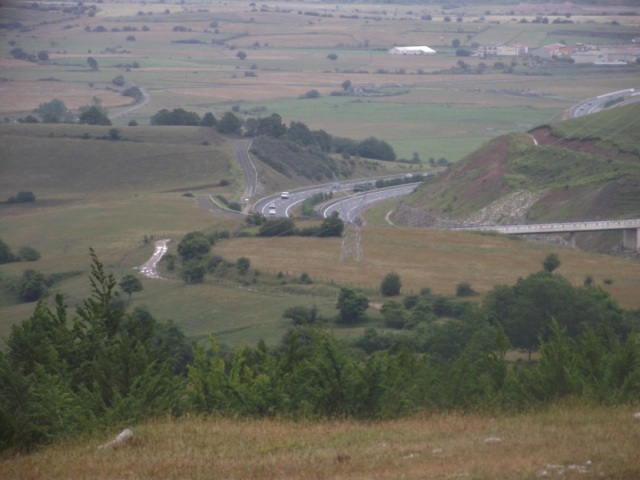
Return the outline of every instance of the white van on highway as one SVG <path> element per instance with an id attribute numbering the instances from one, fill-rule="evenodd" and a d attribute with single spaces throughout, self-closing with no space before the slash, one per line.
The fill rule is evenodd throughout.
<path id="1" fill-rule="evenodd" d="M 281 199 L 289 199 L 289 192 L 285 191 L 281 193 Z"/>

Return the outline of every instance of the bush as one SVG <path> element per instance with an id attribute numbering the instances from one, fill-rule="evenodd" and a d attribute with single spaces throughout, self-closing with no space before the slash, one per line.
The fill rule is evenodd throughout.
<path id="1" fill-rule="evenodd" d="M 9 246 L 0 238 L 0 264 L 14 262 L 16 259 L 15 255 L 12 252 Z"/>
<path id="2" fill-rule="evenodd" d="M 340 291 L 336 306 L 339 311 L 338 322 L 345 324 L 354 324 L 364 319 L 369 302 L 367 297 L 363 294 L 351 288 L 343 287 Z"/>
<path id="3" fill-rule="evenodd" d="M 313 282 L 311 278 L 308 273 L 304 272 L 303 272 L 300 277 L 300 282 L 304 284 L 312 284 Z"/>
<path id="4" fill-rule="evenodd" d="M 202 283 L 207 270 L 207 263 L 200 259 L 192 259 L 185 262 L 181 274 L 182 279 L 188 284 Z"/>
<path id="5" fill-rule="evenodd" d="M 473 289 L 470 284 L 466 282 L 462 282 L 457 285 L 456 290 L 456 296 L 461 297 L 472 296 L 478 294 Z"/>
<path id="6" fill-rule="evenodd" d="M 386 327 L 396 329 L 401 329 L 405 327 L 407 323 L 407 313 L 402 304 L 396 301 L 386 301 L 381 308 L 381 314 L 383 315 Z"/>
<path id="7" fill-rule="evenodd" d="M 20 286 L 19 296 L 23 302 L 33 302 L 41 299 L 47 293 L 47 281 L 43 273 L 35 270 L 27 270 L 23 273 L 23 277 Z"/>
<path id="8" fill-rule="evenodd" d="M 133 86 L 126 89 L 122 92 L 122 95 L 125 96 L 132 97 L 137 102 L 141 101 L 143 98 L 143 94 L 139 87 L 135 86 Z"/>
<path id="9" fill-rule="evenodd" d="M 311 325 L 316 323 L 318 311 L 317 306 L 313 305 L 312 307 L 299 306 L 295 306 L 289 307 L 285 310 L 283 314 L 283 318 L 287 319 L 291 319 L 295 326 L 306 325 Z"/>
<path id="10" fill-rule="evenodd" d="M 165 109 L 159 111 L 151 117 L 151 125 L 165 125 L 188 126 L 199 126 L 201 123 L 201 119 L 197 113 L 180 108 L 177 108 L 172 111 Z"/>
<path id="11" fill-rule="evenodd" d="M 295 231 L 295 226 L 293 220 L 286 218 L 281 219 L 267 220 L 261 227 L 258 233 L 259 236 L 271 237 L 280 236 L 289 236 L 294 235 Z"/>
<path id="12" fill-rule="evenodd" d="M 388 273 L 383 279 L 381 283 L 380 290 L 383 296 L 394 296 L 399 295 L 401 288 L 401 283 L 400 276 L 395 273 Z"/>
<path id="13" fill-rule="evenodd" d="M 320 93 L 317 90 L 313 89 L 308 91 L 303 95 L 299 98 L 309 99 L 318 98 L 320 97 Z"/>
<path id="14" fill-rule="evenodd" d="M 177 252 L 181 257 L 183 262 L 195 259 L 202 259 L 209 253 L 212 243 L 209 237 L 202 232 L 194 231 L 196 232 L 191 232 L 186 235 L 177 246 Z"/>
<path id="15" fill-rule="evenodd" d="M 404 298 L 403 303 L 404 308 L 408 309 L 409 310 L 411 309 L 419 302 L 420 298 L 418 295 L 413 294 L 409 295 L 408 295 Z"/>
<path id="16" fill-rule="evenodd" d="M 236 266 L 240 275 L 245 275 L 248 271 L 251 265 L 250 260 L 246 257 L 239 257 L 236 262 Z"/>
<path id="17" fill-rule="evenodd" d="M 7 201 L 7 203 L 13 204 L 14 203 L 24 203 L 31 202 L 35 201 L 36 197 L 34 193 L 29 191 L 19 191 L 15 197 L 10 197 Z"/>
<path id="18" fill-rule="evenodd" d="M 18 252 L 18 259 L 21 261 L 37 261 L 41 256 L 39 252 L 35 248 L 28 246 L 23 246 Z"/>

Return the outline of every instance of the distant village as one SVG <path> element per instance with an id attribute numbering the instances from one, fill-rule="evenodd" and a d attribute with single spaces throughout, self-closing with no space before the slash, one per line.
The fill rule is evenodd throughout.
<path id="1" fill-rule="evenodd" d="M 484 58 L 496 56 L 526 56 L 537 57 L 541 59 L 554 59 L 571 58 L 575 64 L 622 65 L 637 62 L 640 57 L 640 38 L 636 39 L 639 46 L 620 45 L 616 46 L 609 46 L 591 45 L 578 43 L 573 46 L 568 46 L 561 43 L 556 43 L 529 50 L 527 45 L 517 43 L 512 45 L 492 44 L 479 47 L 473 55 Z"/>
<path id="2" fill-rule="evenodd" d="M 561 43 L 556 43 L 529 50 L 527 45 L 519 43 L 509 44 L 492 44 L 480 46 L 470 55 L 483 58 L 510 56 L 528 57 L 543 59 L 571 59 L 572 63 L 581 64 L 610 65 L 623 65 L 640 62 L 640 37 L 632 40 L 633 45 L 622 45 L 606 46 L 583 44 L 579 43 L 573 46 L 568 46 Z M 387 53 L 396 55 L 434 55 L 436 51 L 426 46 L 407 46 L 405 47 L 393 47 Z"/>

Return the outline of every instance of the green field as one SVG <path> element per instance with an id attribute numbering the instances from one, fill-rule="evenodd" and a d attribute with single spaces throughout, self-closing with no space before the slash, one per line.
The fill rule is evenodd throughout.
<path id="1" fill-rule="evenodd" d="M 204 114 L 209 110 L 218 116 L 236 104 L 245 112 L 258 105 L 281 115 L 286 123 L 297 120 L 333 134 L 363 139 L 373 135 L 389 142 L 402 158 L 410 158 L 415 151 L 423 159 L 444 157 L 455 162 L 490 137 L 513 129 L 523 130 L 558 118 L 574 103 L 588 97 L 633 86 L 638 72 L 632 67 L 614 72 L 606 67 L 593 68 L 585 76 L 585 70 L 557 69 L 544 72 L 528 70 L 526 58 L 463 58 L 473 71 L 481 62 L 488 67 L 482 74 L 455 74 L 458 60 L 451 42 L 457 40 L 465 49 L 477 44 L 523 42 L 531 49 L 562 40 L 571 46 L 577 42 L 604 44 L 626 42 L 639 34 L 637 17 L 616 15 L 617 10 L 599 12 L 576 10 L 574 24 L 532 23 L 537 12 L 520 7 L 507 10 L 470 6 L 449 10 L 445 14 L 463 21 L 444 22 L 445 13 L 424 5 L 407 5 L 395 11 L 374 5 L 311 5 L 303 2 L 268 5 L 194 3 L 183 8 L 176 5 L 141 5 L 104 1 L 94 17 L 62 15 L 53 20 L 37 9 L 3 7 L 3 19 L 19 21 L 30 28 L 31 36 L 10 30 L 0 48 L 3 76 L 0 112 L 8 121 L 23 117 L 41 103 L 60 97 L 73 110 L 98 98 L 114 113 L 132 100 L 121 96 L 110 80 L 123 74 L 127 85 L 143 86 L 151 96 L 151 104 L 115 121 L 122 126 L 133 120 L 145 125 L 157 110 L 179 106 Z M 377 89 L 389 85 L 397 85 L 405 93 L 393 96 L 329 97 L 347 79 L 356 87 Z M 391 45 L 428 45 L 439 51 L 435 56 L 410 58 L 386 54 Z M 10 51 L 16 46 L 29 53 L 47 50 L 50 60 L 38 64 L 11 59 Z M 505 74 L 491 68 L 496 61 L 517 64 L 515 74 Z M 296 99 L 310 90 L 317 90 L 323 97 L 312 101 Z M 98 61 L 99 69 L 92 72 L 85 61 L 91 55 Z M 241 49 L 248 55 L 244 61 L 235 56 Z M 433 20 L 421 19 L 427 13 Z M 135 62 L 140 68 L 127 68 Z M 179 43 L 194 40 L 204 43 Z"/>
<path id="2" fill-rule="evenodd" d="M 82 300 L 89 290 L 87 275 L 90 246 L 117 277 L 141 265 L 152 253 L 151 239 L 172 238 L 172 249 L 185 233 L 194 230 L 241 230 L 243 219 L 215 216 L 198 205 L 193 197 L 215 194 L 238 201 L 244 188 L 230 142 L 206 128 L 146 127 L 157 110 L 181 107 L 202 114 L 211 111 L 218 117 L 235 106 L 243 119 L 278 113 L 285 123 L 299 121 L 333 135 L 361 139 L 373 136 L 391 143 L 400 158 L 458 160 L 500 133 L 525 130 L 561 119 L 569 107 L 584 98 L 635 86 L 637 69 L 610 70 L 603 67 L 576 70 L 566 67 L 531 75 L 524 59 L 515 59 L 515 75 L 493 69 L 495 61 L 512 62 L 510 58 L 486 59 L 463 57 L 472 71 L 483 61 L 488 68 L 481 74 L 455 72 L 459 59 L 450 43 L 526 42 L 531 49 L 557 40 L 612 42 L 639 32 L 637 16 L 576 15 L 576 25 L 519 24 L 519 18 L 535 19 L 535 13 L 485 13 L 486 8 L 468 6 L 462 22 L 445 22 L 441 11 L 422 5 L 404 6 L 396 11 L 369 4 L 340 6 L 287 2 L 268 5 L 196 3 L 190 5 L 119 3 L 104 0 L 94 17 L 48 12 L 9 5 L 1 7 L 2 19 L 22 22 L 29 34 L 6 28 L 0 48 L 0 112 L 6 123 L 0 127 L 0 201 L 24 190 L 37 194 L 35 205 L 0 205 L 1 238 L 14 249 L 30 244 L 43 254 L 35 264 L 3 264 L 0 275 L 4 284 L 31 267 L 50 274 L 69 274 L 52 288 L 66 293 L 70 306 Z M 145 291 L 133 296 L 132 305 L 146 305 L 158 319 L 179 321 L 191 335 L 214 332 L 230 343 L 266 338 L 275 343 L 287 326 L 280 314 L 289 305 L 317 303 L 322 315 L 335 315 L 332 281 L 375 289 L 384 274 L 399 270 L 408 292 L 427 287 L 451 295 L 459 281 L 469 281 L 481 292 L 536 270 L 550 248 L 498 238 L 388 229 L 383 219 L 391 204 L 372 209 L 364 237 L 365 262 L 340 264 L 340 242 L 328 239 L 302 248 L 292 240 L 269 242 L 236 238 L 214 247 L 231 260 L 244 255 L 268 277 L 279 271 L 311 274 L 320 293 L 298 295 L 294 273 L 286 277 L 284 285 L 257 292 L 228 285 L 185 286 L 180 280 L 144 281 Z M 151 103 L 113 122 L 122 140 L 105 140 L 109 127 L 15 124 L 40 104 L 59 97 L 73 111 L 97 98 L 113 114 L 130 105 L 131 98 L 122 96 L 111 80 L 123 74 L 127 86 L 138 85 L 150 93 Z M 577 284 L 588 274 L 616 278 L 609 291 L 625 306 L 637 308 L 637 265 L 619 260 L 578 252 L 564 252 L 566 274 Z M 7 334 L 12 323 L 29 316 L 34 304 L 22 304 L 4 290 L 0 296 L 0 333 Z M 258 163 L 259 176 L 266 193 L 295 187 L 295 182 Z M 440 53 L 429 57 L 400 57 L 386 54 L 391 45 L 427 44 Z M 413 169 L 404 163 L 386 166 L 358 162 L 355 176 Z M 16 46 L 30 53 L 47 50 L 50 60 L 37 63 L 13 59 L 10 52 Z M 375 92 L 372 96 L 332 96 L 347 79 L 356 87 Z M 299 99 L 312 89 L 321 93 L 318 99 Z M 87 56 L 97 59 L 99 70 L 89 70 Z M 419 267 L 407 260 L 421 251 Z M 203 40 L 205 44 L 177 43 L 189 39 Z M 524 262 L 511 269 L 513 255 Z M 247 52 L 245 61 L 235 57 L 239 50 Z M 308 259 L 309 248 L 318 253 L 318 258 Z M 102 25 L 106 32 L 88 31 Z M 428 12 L 432 21 L 419 19 Z M 127 127 L 135 119 L 141 126 Z M 452 18 L 464 12 L 451 10 Z"/>

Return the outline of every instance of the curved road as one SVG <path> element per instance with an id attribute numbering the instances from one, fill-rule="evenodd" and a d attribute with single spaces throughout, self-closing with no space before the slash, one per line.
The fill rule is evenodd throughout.
<path id="1" fill-rule="evenodd" d="M 416 183 L 402 185 L 372 190 L 330 201 L 320 207 L 320 214 L 326 218 L 336 210 L 344 222 L 356 222 L 360 217 L 360 213 L 366 205 L 396 197 L 410 194 L 416 187 Z M 394 176 L 379 177 L 324 184 L 302 188 L 289 192 L 288 198 L 281 198 L 280 194 L 271 195 L 256 201 L 253 205 L 254 211 L 267 215 L 275 205 L 274 215 L 278 217 L 288 217 L 293 207 L 312 195 L 325 191 L 335 192 L 352 190 L 356 183 L 373 182 L 379 179 L 399 178 L 399 174 Z M 571 231 L 611 229 L 611 221 L 587 222 L 560 224 L 491 226 L 487 225 L 463 228 L 469 230 L 494 230 L 509 234 L 516 234 L 564 231 Z M 244 213 L 250 208 L 250 199 L 263 190 L 257 179 L 257 171 L 249 153 L 252 140 L 239 139 L 234 142 L 234 149 L 245 179 L 245 190 L 243 195 Z M 575 105 L 569 112 L 570 119 L 595 113 L 601 110 L 607 101 L 623 97 L 624 101 L 612 105 L 616 106 L 640 101 L 640 89 L 632 88 L 625 90 L 612 92 L 588 99 Z M 155 267 L 167 250 L 168 239 L 156 241 L 154 254 L 140 269 L 141 274 L 150 278 L 160 278 Z M 204 198 L 197 198 L 198 203 L 205 208 L 222 214 L 239 215 L 236 212 L 215 206 L 214 199 L 210 197 L 211 202 Z M 150 100 L 149 94 L 142 87 L 143 101 L 108 118 L 113 119 L 126 115 L 148 104 Z M 615 221 L 618 228 L 639 228 L 640 220 Z M 430 171 L 427 175 L 435 174 Z"/>
<path id="2" fill-rule="evenodd" d="M 389 180 L 403 177 L 407 174 L 396 174 L 390 175 L 335 182 L 300 188 L 290 191 L 287 199 L 282 199 L 280 193 L 267 196 L 256 201 L 253 206 L 253 210 L 267 216 L 269 213 L 271 205 L 275 206 L 275 215 L 269 216 L 284 217 L 290 216 L 291 211 L 297 204 L 301 203 L 307 198 L 315 194 L 324 192 L 328 193 L 347 192 L 348 197 L 353 197 L 352 191 L 355 185 L 369 182 L 374 183 L 378 180 Z M 397 185 L 392 187 L 377 188 L 367 191 L 370 195 L 374 192 L 380 192 L 399 187 Z M 436 172 L 418 172 L 411 175 L 422 175 L 426 177 L 436 174 Z M 414 189 L 418 182 L 406 185 L 411 185 Z M 387 197 L 391 198 L 392 194 Z M 378 201 L 385 199 L 381 198 Z"/>
<path id="3" fill-rule="evenodd" d="M 401 196 L 406 196 L 413 192 L 419 184 L 417 183 L 403 185 L 383 188 L 370 191 L 328 202 L 320 208 L 320 214 L 325 218 L 329 217 L 333 212 L 337 212 L 340 218 L 344 221 L 350 223 L 364 223 L 360 215 L 362 211 L 366 206 L 379 202 L 392 199 Z"/>
<path id="4" fill-rule="evenodd" d="M 249 207 L 249 200 L 257 194 L 261 192 L 263 188 L 259 183 L 257 177 L 257 170 L 249 152 L 252 144 L 252 140 L 244 139 L 234 140 L 234 150 L 239 164 L 243 172 L 245 183 L 245 189 L 242 198 L 243 207 L 246 214 Z"/>
<path id="5" fill-rule="evenodd" d="M 610 106 L 613 107 L 619 106 L 640 101 L 640 96 L 637 94 L 640 93 L 640 89 L 636 88 L 630 88 L 628 89 L 614 92 L 610 92 L 599 96 L 587 99 L 573 106 L 569 111 L 569 118 L 576 118 L 589 115 L 600 111 L 605 108 L 605 104 L 610 101 L 622 98 L 625 99 Z"/>

